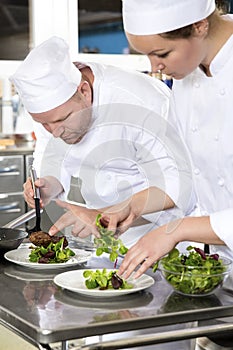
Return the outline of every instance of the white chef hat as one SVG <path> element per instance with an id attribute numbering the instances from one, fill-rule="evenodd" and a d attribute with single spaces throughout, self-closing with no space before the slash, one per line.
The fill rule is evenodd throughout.
<path id="1" fill-rule="evenodd" d="M 209 16 L 215 9 L 215 0 L 122 0 L 123 8 L 123 22 L 125 31 L 131 34 L 138 35 L 144 35 L 159 34 L 171 31 L 192 24 Z"/>
<path id="2" fill-rule="evenodd" d="M 62 38 L 56 37 L 52 37 L 35 48 L 34 48 L 19 67 L 15 73 L 15 74 L 10 77 L 10 81 L 14 84 L 24 106 L 28 112 L 35 113 L 41 113 L 52 109 L 66 102 L 75 92 L 81 81 L 81 73 L 72 62 L 69 53 L 69 48 L 67 44 Z"/>

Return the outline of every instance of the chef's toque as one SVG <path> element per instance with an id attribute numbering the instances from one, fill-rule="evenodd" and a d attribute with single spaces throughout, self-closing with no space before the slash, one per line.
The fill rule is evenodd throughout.
<path id="1" fill-rule="evenodd" d="M 131 34 L 138 35 L 148 35 L 165 33 L 192 24 L 209 16 L 215 9 L 215 0 L 122 0 L 123 8 L 123 22 L 125 31 Z"/>
<path id="2" fill-rule="evenodd" d="M 67 101 L 76 92 L 77 88 L 81 81 L 81 73 L 72 62 L 69 53 L 69 48 L 67 44 L 62 38 L 56 37 L 52 37 L 35 48 L 34 48 L 19 67 L 15 73 L 10 77 L 10 81 L 14 84 L 24 106 L 28 112 L 35 113 L 39 113 L 47 111 L 59 106 Z"/>

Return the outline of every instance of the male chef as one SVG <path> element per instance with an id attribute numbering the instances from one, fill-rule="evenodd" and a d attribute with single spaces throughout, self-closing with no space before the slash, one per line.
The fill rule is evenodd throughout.
<path id="1" fill-rule="evenodd" d="M 73 234 L 85 237 L 91 234 L 98 235 L 94 222 L 97 213 L 105 208 L 113 207 L 138 192 L 153 186 L 157 190 L 154 200 L 158 202 L 158 211 L 145 217 L 148 223 L 126 231 L 122 236 L 123 243 L 129 247 L 145 233 L 160 224 L 187 211 L 191 190 L 191 183 L 188 158 L 180 140 L 175 140 L 175 135 L 166 122 L 169 105 L 170 91 L 163 82 L 139 72 L 127 71 L 116 67 L 93 63 L 71 63 L 68 44 L 60 37 L 52 37 L 32 50 L 10 79 L 14 84 L 24 106 L 35 122 L 36 145 L 34 155 L 34 165 L 40 178 L 36 183 L 41 193 L 41 207 L 45 206 L 54 198 L 67 199 L 72 177 L 79 178 L 81 185 L 81 190 L 86 206 L 74 205 L 75 211 L 70 204 L 69 210 L 53 227 L 50 234 L 54 234 L 60 229 L 73 224 Z M 27 179 L 24 188 L 25 199 L 30 206 L 34 206 L 33 193 L 30 179 Z"/>

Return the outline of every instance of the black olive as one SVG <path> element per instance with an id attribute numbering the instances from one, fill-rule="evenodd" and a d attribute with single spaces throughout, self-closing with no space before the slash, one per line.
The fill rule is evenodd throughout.
<path id="1" fill-rule="evenodd" d="M 119 277 L 116 273 L 113 273 L 112 277 L 111 278 L 111 282 L 112 286 L 114 289 L 118 289 L 122 286 L 123 282 L 123 279 Z"/>
<path id="2" fill-rule="evenodd" d="M 38 263 L 42 263 L 45 264 L 49 263 L 49 258 L 43 257 L 42 257 L 38 260 Z"/>
<path id="3" fill-rule="evenodd" d="M 56 254 L 55 251 L 52 251 L 50 250 L 45 254 L 42 256 L 49 259 L 53 259 L 54 258 Z"/>

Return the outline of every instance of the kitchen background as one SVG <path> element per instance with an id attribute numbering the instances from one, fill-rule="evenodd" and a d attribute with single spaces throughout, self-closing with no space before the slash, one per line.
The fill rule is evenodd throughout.
<path id="1" fill-rule="evenodd" d="M 28 175 L 28 167 L 32 163 L 34 143 L 32 122 L 30 117 L 23 107 L 8 78 L 16 69 L 32 48 L 53 35 L 61 36 L 69 43 L 71 54 L 73 60 L 102 62 L 149 73 L 150 69 L 149 60 L 144 56 L 136 54 L 129 46 L 123 30 L 121 12 L 121 0 L 100 0 L 96 1 L 88 0 L 0 0 L 0 181 L 0 227 L 28 209 L 24 202 L 22 194 L 22 186 Z M 82 201 L 79 189 L 80 184 L 74 180 L 70 196 L 70 200 Z M 233 0 L 225 0 L 225 8 L 231 13 L 233 7 Z M 53 209 L 49 215 L 52 221 L 61 214 L 57 210 L 54 218 Z M 50 225 L 50 221 L 46 220 L 45 231 Z"/>
<path id="2" fill-rule="evenodd" d="M 28 210 L 23 198 L 23 185 L 28 175 L 28 169 L 33 159 L 34 140 L 31 120 L 21 104 L 8 79 L 9 75 L 13 73 L 21 62 L 32 48 L 52 35 L 60 35 L 69 42 L 73 58 L 85 61 L 98 61 L 141 71 L 150 71 L 150 66 L 147 58 L 133 53 L 128 44 L 122 28 L 121 9 L 121 0 L 0 0 L 0 227 L 17 217 Z M 7 330 L 0 327 L 0 349 L 9 350 L 15 349 L 22 350 L 36 349 L 17 337 Z M 45 231 L 56 218 L 60 216 L 60 212 L 51 205 L 42 216 L 42 227 Z M 74 181 L 69 199 L 77 201 L 82 200 L 79 194 L 79 183 Z M 232 13 L 233 6 L 233 0 L 225 2 Z"/>

